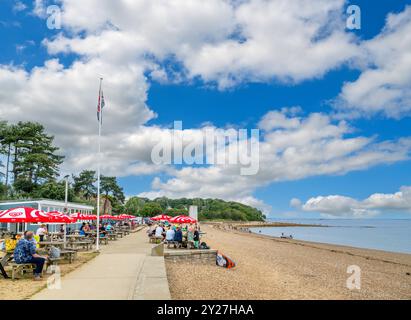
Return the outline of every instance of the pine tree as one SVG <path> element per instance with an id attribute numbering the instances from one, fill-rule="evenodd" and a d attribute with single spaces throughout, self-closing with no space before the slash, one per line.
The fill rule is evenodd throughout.
<path id="1" fill-rule="evenodd" d="M 13 163 L 14 183 L 14 187 L 17 192 L 30 194 L 42 183 L 53 181 L 59 176 L 59 167 L 65 157 L 55 154 L 60 148 L 53 146 L 54 137 L 46 134 L 42 125 L 37 123 L 27 122 L 19 122 L 11 131 L 10 140 L 14 140 L 14 159 Z"/>
<path id="2" fill-rule="evenodd" d="M 118 208 L 120 204 L 124 203 L 125 199 L 124 195 L 123 190 L 117 183 L 116 177 L 111 177 L 101 176 L 101 191 L 105 194 L 103 208 L 103 213 L 106 213 L 107 201 L 108 199 L 109 201 L 109 195 L 111 196 L 112 202 L 112 206 Z"/>
<path id="3" fill-rule="evenodd" d="M 73 175 L 72 177 L 74 182 L 73 187 L 75 194 L 88 200 L 96 196 L 97 187 L 94 185 L 96 181 L 96 172 L 91 170 L 84 170 L 77 176 Z"/>

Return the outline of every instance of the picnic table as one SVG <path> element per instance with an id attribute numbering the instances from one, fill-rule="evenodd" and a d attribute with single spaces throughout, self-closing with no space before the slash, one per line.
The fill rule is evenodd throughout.
<path id="1" fill-rule="evenodd" d="M 52 233 L 48 233 L 47 238 L 52 241 L 54 240 L 58 240 L 63 238 L 64 236 L 64 234 L 59 232 L 50 232 Z"/>
<path id="2" fill-rule="evenodd" d="M 68 260 L 70 264 L 73 262 L 77 255 L 77 251 L 71 250 L 61 250 L 59 254 Z"/>
<path id="3" fill-rule="evenodd" d="M 79 247 L 85 248 L 87 251 L 91 249 L 93 245 L 93 242 L 87 241 L 78 241 L 76 242 L 69 242 L 68 244 L 70 248 L 74 248 L 77 249 Z"/>
<path id="4" fill-rule="evenodd" d="M 85 235 L 68 235 L 66 236 L 69 241 L 76 241 L 80 239 L 84 239 L 85 237 Z"/>
<path id="5" fill-rule="evenodd" d="M 106 236 L 102 236 L 104 237 L 99 237 L 99 243 L 102 244 L 104 243 L 106 246 L 108 243 L 108 237 Z"/>
<path id="6" fill-rule="evenodd" d="M 117 234 L 113 233 L 112 234 L 111 232 L 107 234 L 107 238 L 110 240 L 117 240 Z"/>
<path id="7" fill-rule="evenodd" d="M 41 248 L 43 246 L 47 248 L 53 246 L 60 247 L 64 247 L 65 244 L 64 241 L 41 241 L 37 243 L 40 245 Z"/>
<path id="8" fill-rule="evenodd" d="M 124 235 L 122 231 L 121 231 L 115 231 L 115 234 L 119 236 L 121 239 Z"/>

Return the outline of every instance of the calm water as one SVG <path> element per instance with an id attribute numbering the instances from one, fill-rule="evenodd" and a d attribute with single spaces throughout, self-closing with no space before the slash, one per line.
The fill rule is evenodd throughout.
<path id="1" fill-rule="evenodd" d="M 252 232 L 279 237 L 283 233 L 286 235 L 291 235 L 296 239 L 317 242 L 345 245 L 356 247 L 375 249 L 397 252 L 411 253 L 411 219 L 407 220 L 403 219 L 390 220 L 386 219 L 337 219 L 292 219 L 282 220 L 276 219 L 275 221 L 310 224 L 319 224 L 331 226 L 329 228 L 317 227 L 284 227 L 262 228 L 251 228 Z"/>

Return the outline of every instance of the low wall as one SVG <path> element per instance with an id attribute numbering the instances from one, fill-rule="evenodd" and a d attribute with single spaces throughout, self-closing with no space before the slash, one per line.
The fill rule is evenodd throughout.
<path id="1" fill-rule="evenodd" d="M 199 249 L 185 250 L 176 250 L 170 249 L 172 250 L 164 250 L 164 259 L 175 262 L 184 261 L 192 263 L 205 264 L 216 265 L 216 260 L 217 250 L 211 249 L 203 250 Z"/>

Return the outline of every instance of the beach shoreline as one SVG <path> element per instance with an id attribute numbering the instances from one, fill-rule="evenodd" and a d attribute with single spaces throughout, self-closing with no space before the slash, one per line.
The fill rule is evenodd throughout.
<path id="1" fill-rule="evenodd" d="M 178 264 L 167 261 L 167 269 L 172 299 L 411 299 L 411 254 L 393 252 L 298 240 L 283 239 L 266 235 L 245 232 L 234 229 L 217 227 L 212 223 L 202 223 L 202 230 L 206 232 L 204 239 L 213 249 L 217 249 L 231 258 L 237 263 L 237 267 L 231 270 L 209 265 L 197 265 L 190 263 Z M 361 271 L 361 290 L 351 290 L 347 288 L 347 280 L 350 275 L 347 271 L 348 266 L 358 266 Z M 186 282 L 195 283 L 197 287 L 187 288 Z M 183 269 L 185 277 L 184 282 L 178 275 Z"/>

